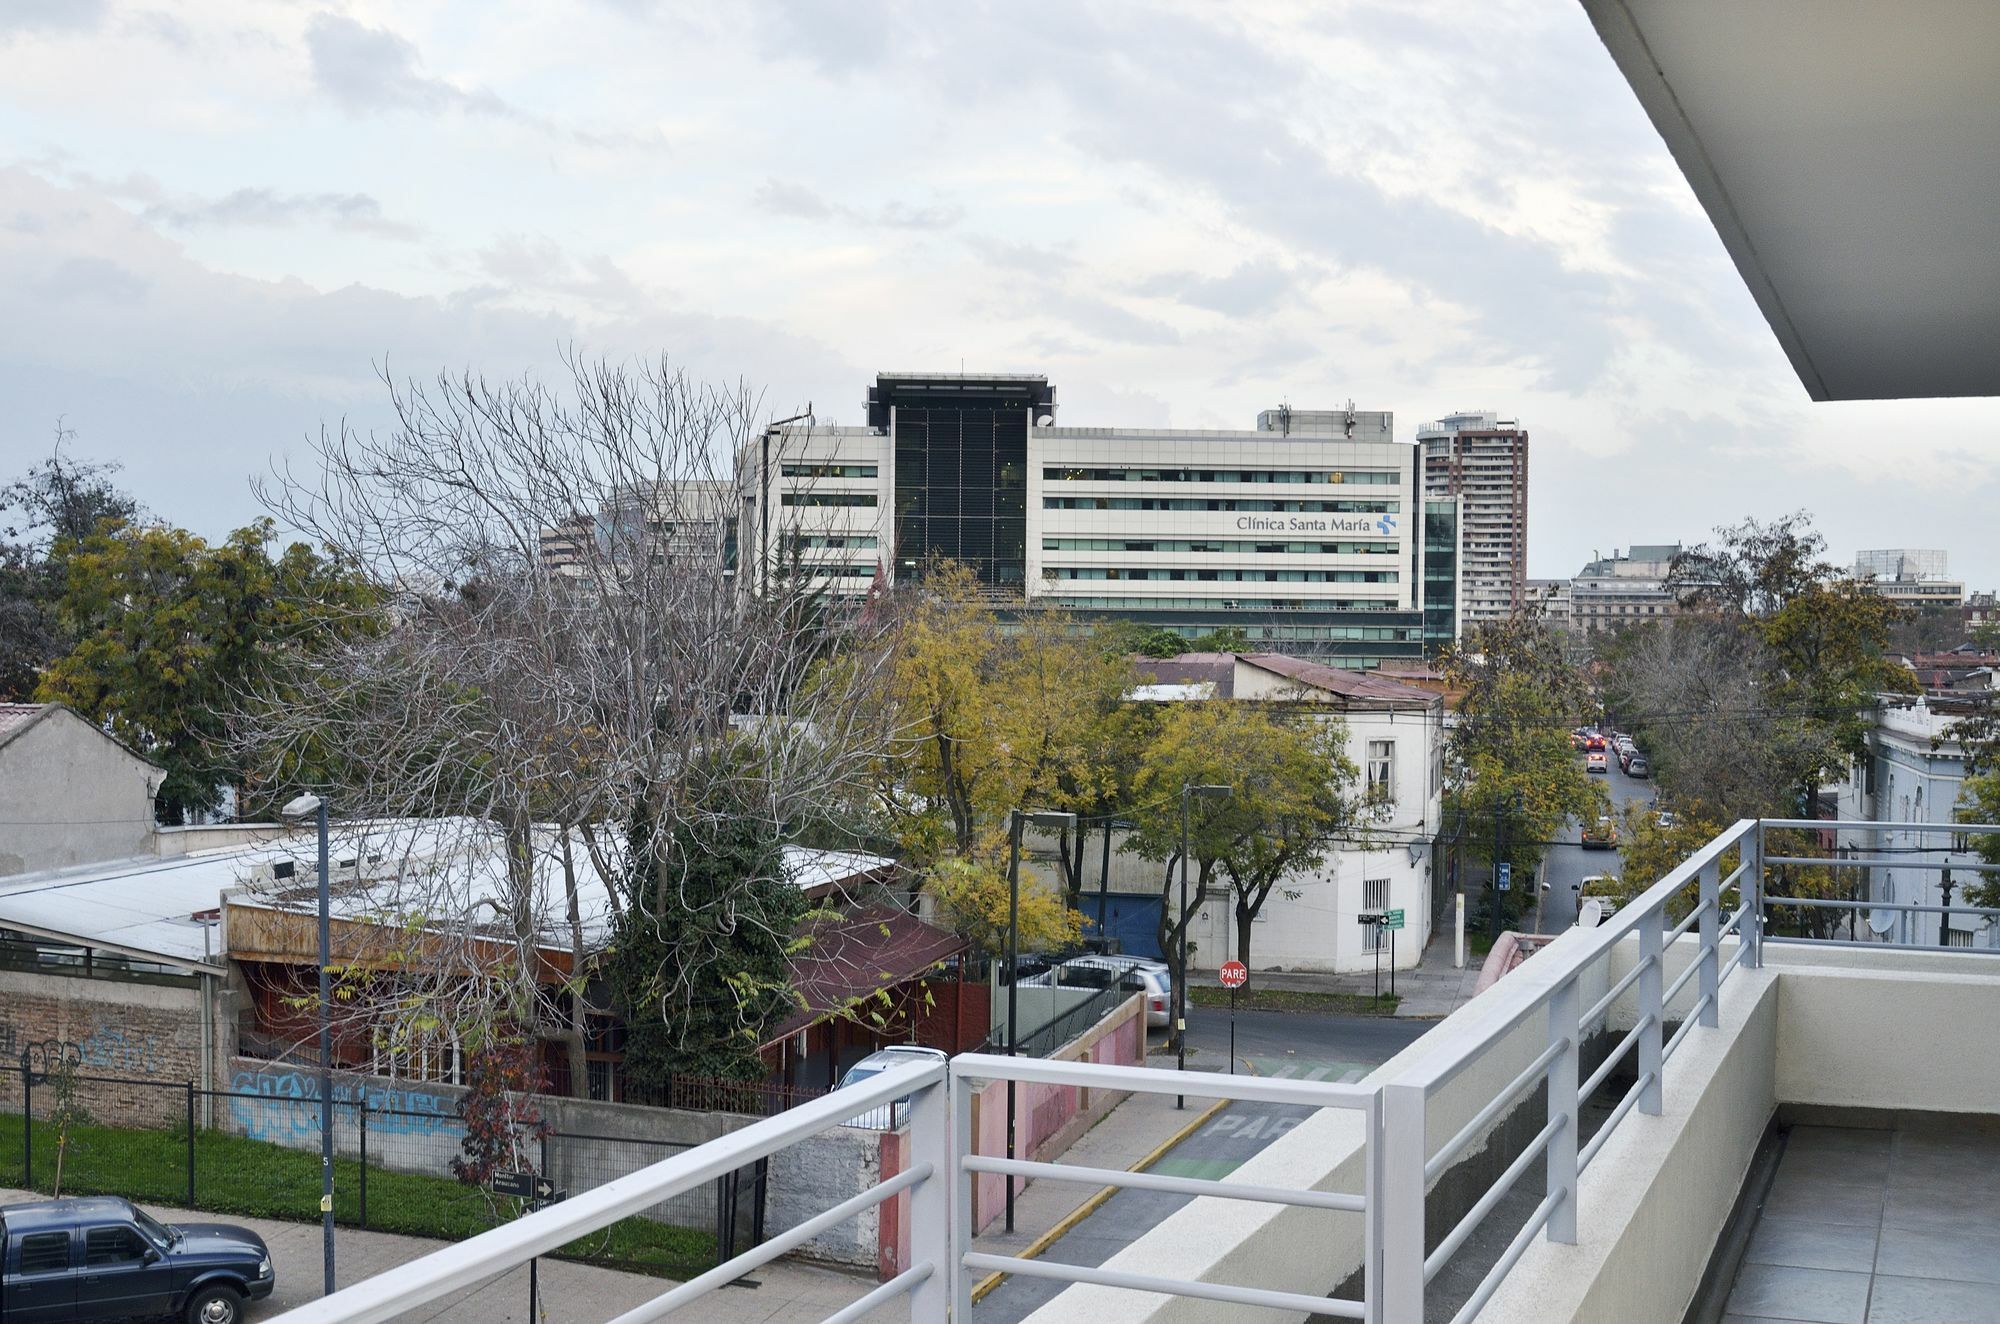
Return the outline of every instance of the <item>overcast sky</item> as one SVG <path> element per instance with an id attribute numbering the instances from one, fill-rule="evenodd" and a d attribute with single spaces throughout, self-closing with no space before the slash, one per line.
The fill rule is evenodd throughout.
<path id="1" fill-rule="evenodd" d="M 615 359 L 666 353 L 700 374 L 756 384 L 772 417 L 813 404 L 822 420 L 857 423 L 871 374 L 886 369 L 1046 372 L 1067 425 L 1245 427 L 1272 405 L 1390 408 L 1406 441 L 1423 419 L 1474 407 L 1518 417 L 1532 432 L 1531 575 L 1573 574 L 1595 549 L 1705 538 L 1716 524 L 1810 508 L 1842 560 L 1858 547 L 1942 546 L 1974 588 L 2000 585 L 1994 470 L 1976 448 L 1990 406 L 1976 400 L 1812 405 L 1576 0 L 1140 4 L 643 0 L 122 3 L 118 0 L 6 0 L 0 7 L 0 478 L 44 456 L 60 415 L 83 456 L 121 461 L 133 493 L 159 514 L 213 537 L 259 513 L 247 483 L 326 422 L 380 423 L 386 394 L 374 373 L 549 372 L 566 344 Z"/>

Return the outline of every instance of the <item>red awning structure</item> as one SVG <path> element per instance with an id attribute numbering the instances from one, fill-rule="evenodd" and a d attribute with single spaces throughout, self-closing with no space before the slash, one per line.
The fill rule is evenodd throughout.
<path id="1" fill-rule="evenodd" d="M 800 933 L 809 942 L 792 960 L 792 983 L 805 1005 L 772 1031 L 766 1044 L 775 1043 L 868 996 L 915 980 L 969 948 L 966 939 L 921 921 L 893 904 L 878 902 L 808 924 Z"/>

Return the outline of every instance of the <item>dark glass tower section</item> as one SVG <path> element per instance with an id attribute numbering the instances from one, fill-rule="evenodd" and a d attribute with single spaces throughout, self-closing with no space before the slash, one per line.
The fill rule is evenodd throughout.
<path id="1" fill-rule="evenodd" d="M 869 394 L 869 425 L 892 431 L 895 472 L 895 566 L 898 579 L 916 575 L 927 560 L 949 558 L 970 567 L 983 585 L 1020 593 L 1025 583 L 1027 452 L 1028 430 L 1035 421 L 1055 415 L 1055 392 L 1043 376 L 927 375 L 882 374 Z"/>
<path id="2" fill-rule="evenodd" d="M 1424 504 L 1423 599 L 1425 652 L 1434 657 L 1453 642 L 1458 590 L 1458 503 L 1454 500 L 1426 500 Z"/>

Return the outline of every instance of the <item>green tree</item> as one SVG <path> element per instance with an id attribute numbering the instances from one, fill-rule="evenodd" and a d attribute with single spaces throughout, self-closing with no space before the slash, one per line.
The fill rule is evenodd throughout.
<path id="1" fill-rule="evenodd" d="M 1490 624 L 1439 661 L 1451 684 L 1462 692 L 1456 723 L 1449 729 L 1446 748 L 1449 802 L 1460 824 L 1460 849 L 1491 865 L 1508 862 L 1516 879 L 1531 879 L 1546 846 L 1569 819 L 1592 820 L 1606 807 L 1606 793 L 1590 778 L 1569 742 L 1569 732 L 1596 709 L 1583 672 L 1566 658 L 1560 637 L 1538 618 Z M 1524 884 L 1503 895 L 1488 885 L 1488 915 L 1503 918 L 1511 896 L 1525 898 L 1532 889 Z"/>
<path id="2" fill-rule="evenodd" d="M 139 505 L 112 482 L 118 466 L 76 461 L 63 452 L 71 434 L 58 423 L 56 443 L 50 457 L 0 489 L 0 701 L 32 698 L 41 671 L 64 652 L 64 636 L 56 615 L 63 581 L 55 551 L 104 529 L 130 523 L 140 515 Z"/>
<path id="3" fill-rule="evenodd" d="M 1720 530 L 1717 544 L 1694 547 L 1677 557 L 1669 575 L 1687 607 L 1713 615 L 1760 655 L 1761 716 L 1773 760 L 1792 811 L 1817 818 L 1820 788 L 1864 754 L 1876 694 L 1914 691 L 1914 677 L 1884 652 L 1903 610 L 1843 573 L 1824 558 L 1825 541 L 1802 511 L 1766 524 L 1752 519 Z"/>
<path id="4" fill-rule="evenodd" d="M 644 825 L 635 826 L 631 859 L 644 862 L 644 872 L 630 879 L 631 903 L 618 919 L 603 965 L 613 1008 L 627 1025 L 625 1073 L 641 1092 L 662 1098 L 673 1074 L 749 1081 L 765 1074 L 756 1052 L 770 1030 L 798 1005 L 788 981 L 798 930 L 811 909 L 801 890 L 784 874 L 780 841 L 752 818 L 729 813 L 725 804 L 714 805 L 711 815 L 683 822 L 672 841 L 661 848 L 647 841 Z"/>
<path id="5" fill-rule="evenodd" d="M 61 579 L 57 617 L 72 646 L 40 676 L 37 698 L 65 702 L 167 768 L 156 809 L 164 823 L 215 810 L 230 787 L 238 793 L 239 812 L 252 808 L 248 756 L 229 741 L 228 718 L 273 676 L 278 655 L 322 635 L 374 628 L 378 598 L 348 566 L 297 542 L 271 557 L 275 526 L 266 520 L 237 531 L 217 547 L 184 530 L 159 525 L 125 526 L 106 520 L 94 533 L 56 543 L 53 559 Z"/>
<path id="6" fill-rule="evenodd" d="M 1296 897 L 1300 890 L 1288 882 L 1321 865 L 1336 842 L 1360 831 L 1361 806 L 1355 790 L 1357 771 L 1344 753 L 1345 725 L 1305 706 L 1210 700 L 1170 705 L 1140 758 L 1133 785 L 1132 831 L 1126 849 L 1165 865 L 1162 950 L 1176 950 L 1191 918 L 1217 887 L 1224 889 L 1233 908 L 1238 960 L 1250 963 L 1254 922 L 1275 890 Z M 1187 913 L 1176 913 L 1176 866 L 1180 853 L 1182 788 L 1187 785 L 1228 785 L 1232 793 L 1225 799 L 1200 799 L 1190 803 L 1188 836 L 1192 883 Z"/>

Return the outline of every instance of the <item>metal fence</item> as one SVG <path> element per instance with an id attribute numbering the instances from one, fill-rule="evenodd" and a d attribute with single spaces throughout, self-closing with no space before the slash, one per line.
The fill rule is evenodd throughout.
<path id="1" fill-rule="evenodd" d="M 317 1219 L 320 1194 L 320 1104 L 316 1087 L 293 1093 L 201 1089 L 195 1083 L 73 1072 L 75 1108 L 66 1135 L 57 1123 L 57 1084 L 45 1063 L 23 1057 L 18 1070 L 19 1111 L 0 1114 L 0 1184 L 46 1193 L 54 1191 L 60 1162 L 63 1195 L 116 1194 L 149 1205 L 306 1221 Z M 354 1227 L 455 1240 L 478 1235 L 523 1215 L 527 1204 L 459 1178 L 452 1163 L 465 1158 L 465 1125 L 456 1111 L 395 1106 L 403 1094 L 385 1079 L 380 1089 L 335 1087 L 335 1222 Z M 769 1173 L 760 1159 L 647 1205 L 631 1216 L 561 1247 L 563 1257 L 630 1270 L 685 1278 L 763 1240 Z M 528 1127 L 519 1128 L 518 1158 L 502 1166 L 546 1177 L 570 1197 L 606 1184 L 693 1147 L 692 1142 Z"/>
<path id="2" fill-rule="evenodd" d="M 1096 991 L 1092 996 L 1055 1015 L 1034 1028 L 1023 1032 L 1017 1050 L 1018 1054 L 1033 1057 L 1047 1057 L 1110 1015 L 1129 998 L 1136 996 L 1131 990 L 1114 986 Z"/>

